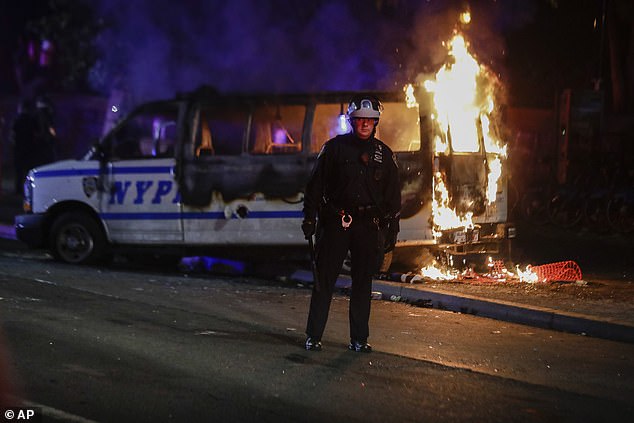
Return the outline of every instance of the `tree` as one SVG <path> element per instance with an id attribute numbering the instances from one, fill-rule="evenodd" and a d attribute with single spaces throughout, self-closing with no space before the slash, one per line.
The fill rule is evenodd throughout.
<path id="1" fill-rule="evenodd" d="M 27 21 L 24 29 L 24 33 L 39 42 L 38 76 L 46 88 L 66 91 L 89 90 L 88 77 L 89 71 L 97 59 L 97 52 L 94 46 L 95 39 L 103 25 L 94 17 L 92 8 L 86 0 L 49 0 L 45 13 L 34 17 Z"/>

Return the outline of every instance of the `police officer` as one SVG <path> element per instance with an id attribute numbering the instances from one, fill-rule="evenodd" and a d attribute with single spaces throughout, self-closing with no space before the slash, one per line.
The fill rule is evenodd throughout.
<path id="1" fill-rule="evenodd" d="M 313 287 L 306 330 L 305 350 L 319 351 L 336 281 L 346 255 L 350 250 L 352 285 L 349 304 L 350 350 L 358 352 L 371 352 L 371 347 L 368 343 L 372 277 L 377 272 L 384 253 L 394 248 L 399 227 L 400 189 L 396 159 L 389 147 L 374 136 L 383 107 L 379 100 L 372 96 L 359 96 L 352 99 L 348 108 L 347 115 L 353 131 L 326 141 L 320 152 L 305 191 L 303 231 L 307 240 L 316 233 L 316 271 L 318 279 Z"/>
<path id="2" fill-rule="evenodd" d="M 35 109 L 32 100 L 23 100 L 18 107 L 18 113 L 11 127 L 11 142 L 13 143 L 15 174 L 15 193 L 20 195 L 23 191 L 23 186 L 28 170 L 40 164 L 33 158 L 37 156 L 37 142 L 36 142 L 38 122 L 35 113 Z"/>
<path id="3" fill-rule="evenodd" d="M 53 162 L 56 160 L 57 136 L 54 124 L 54 110 L 53 105 L 49 98 L 39 95 L 36 99 L 36 109 L 35 116 L 37 120 L 37 129 L 36 133 L 37 147 L 37 155 L 36 153 L 37 166 Z"/>

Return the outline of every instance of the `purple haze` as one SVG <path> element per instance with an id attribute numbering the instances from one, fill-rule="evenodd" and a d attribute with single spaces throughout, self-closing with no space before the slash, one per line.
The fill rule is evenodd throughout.
<path id="1" fill-rule="evenodd" d="M 222 91 L 299 92 L 331 90 L 399 89 L 421 72 L 428 72 L 445 58 L 440 42 L 447 38 L 455 24 L 456 12 L 465 3 L 460 1 L 414 1 L 318 0 L 308 1 L 286 0 L 192 0 L 178 1 L 156 0 L 102 0 L 97 5 L 99 12 L 109 26 L 100 38 L 101 60 L 92 72 L 101 80 L 102 89 L 109 90 L 117 80 L 137 101 L 173 96 L 176 92 L 192 90 L 205 83 Z M 487 2 L 492 13 L 487 13 L 487 19 L 497 19 L 497 25 L 487 22 L 478 33 L 491 57 L 501 56 L 504 45 L 492 31 L 502 20 L 497 2 Z"/>

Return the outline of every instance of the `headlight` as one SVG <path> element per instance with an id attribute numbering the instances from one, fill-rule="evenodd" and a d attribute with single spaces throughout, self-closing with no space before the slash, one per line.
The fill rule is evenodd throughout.
<path id="1" fill-rule="evenodd" d="M 33 201 L 33 197 L 34 179 L 30 173 L 25 179 L 23 187 L 23 208 L 24 212 L 28 213 L 32 212 Z"/>

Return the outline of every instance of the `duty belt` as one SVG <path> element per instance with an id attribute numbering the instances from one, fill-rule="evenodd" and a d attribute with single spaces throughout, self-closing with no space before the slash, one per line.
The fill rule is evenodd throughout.
<path id="1" fill-rule="evenodd" d="M 331 211 L 340 216 L 347 215 L 358 218 L 370 217 L 368 218 L 380 217 L 379 208 L 374 205 L 360 206 L 348 208 L 341 208 L 334 205 L 328 202 L 327 206 Z"/>
<path id="2" fill-rule="evenodd" d="M 373 205 L 366 206 L 361 206 L 350 209 L 350 215 L 357 217 L 379 217 L 379 210 L 377 206 Z"/>
<path id="3" fill-rule="evenodd" d="M 352 223 L 353 218 L 364 219 L 372 219 L 374 224 L 379 225 L 379 211 L 378 207 L 373 205 L 363 206 L 359 206 L 345 209 L 336 207 L 333 204 L 327 203 L 328 208 L 341 217 L 341 224 L 345 231 L 348 229 Z"/>

